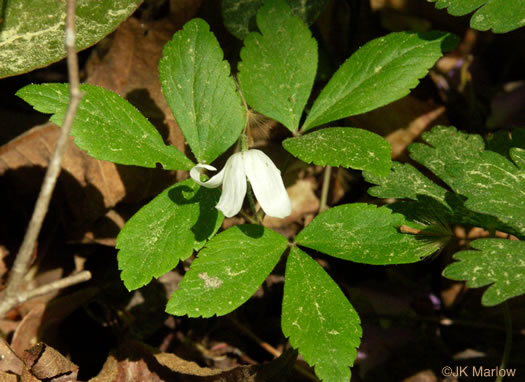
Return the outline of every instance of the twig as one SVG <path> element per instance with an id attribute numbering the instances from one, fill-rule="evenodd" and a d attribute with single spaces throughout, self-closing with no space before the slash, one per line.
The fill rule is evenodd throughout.
<path id="1" fill-rule="evenodd" d="M 61 169 L 62 160 L 67 147 L 69 133 L 82 95 L 80 94 L 78 63 L 75 47 L 75 0 L 68 0 L 66 10 L 65 47 L 66 47 L 70 89 L 70 99 L 66 114 L 55 149 L 50 160 L 46 173 L 36 204 L 33 214 L 20 249 L 17 255 L 7 283 L 4 297 L 0 304 L 0 317 L 2 317 L 17 304 L 20 287 L 27 269 L 44 219 L 46 215 L 56 182 Z"/>
<path id="2" fill-rule="evenodd" d="M 79 283 L 87 281 L 91 279 L 91 272 L 86 270 L 73 275 L 57 280 L 36 288 L 20 293 L 15 296 L 16 301 L 16 305 L 21 304 L 28 300 L 50 293 L 54 292 Z"/>

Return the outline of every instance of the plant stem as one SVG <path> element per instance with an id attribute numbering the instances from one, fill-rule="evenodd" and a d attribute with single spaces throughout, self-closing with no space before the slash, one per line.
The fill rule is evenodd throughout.
<path id="1" fill-rule="evenodd" d="M 241 151 L 243 151 L 243 152 L 248 150 L 248 139 L 246 133 L 243 132 L 241 135 L 240 140 Z"/>
<path id="2" fill-rule="evenodd" d="M 505 341 L 504 350 L 500 367 L 500 371 L 506 368 L 510 355 L 512 344 L 512 321 L 511 314 L 508 302 L 503 302 L 502 306 L 503 306 L 504 315 L 505 333 Z M 499 374 L 495 381 L 497 382 L 501 382 L 504 378 Z"/>
<path id="3" fill-rule="evenodd" d="M 254 218 L 257 222 L 257 224 L 262 225 L 261 219 L 257 213 L 256 205 L 255 200 L 250 182 L 248 180 L 247 182 L 247 194 L 250 206 L 252 210 Z"/>
<path id="4" fill-rule="evenodd" d="M 331 171 L 332 167 L 330 166 L 326 166 L 324 173 L 323 180 L 320 205 L 319 211 L 320 213 L 328 209 L 327 202 L 328 193 L 331 179 Z"/>
<path id="5" fill-rule="evenodd" d="M 36 204 L 35 208 L 23 241 L 16 258 L 8 279 L 4 297 L 0 303 L 0 317 L 4 316 L 8 311 L 16 305 L 18 300 L 17 296 L 20 292 L 20 288 L 29 264 L 44 219 L 47 213 L 49 205 L 56 182 L 61 169 L 61 163 L 67 147 L 69 133 L 71 129 L 73 120 L 82 95 L 80 94 L 79 81 L 78 62 L 75 50 L 75 0 L 67 0 L 66 17 L 65 40 L 70 89 L 70 99 L 66 114 L 55 149 L 51 157 Z"/>

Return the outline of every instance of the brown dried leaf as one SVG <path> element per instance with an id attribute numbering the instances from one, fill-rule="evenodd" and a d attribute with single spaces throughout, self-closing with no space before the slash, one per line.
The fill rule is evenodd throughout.
<path id="1" fill-rule="evenodd" d="M 182 374 L 198 376 L 204 377 L 205 376 L 214 376 L 222 373 L 224 370 L 201 367 L 195 362 L 185 360 L 179 357 L 174 354 L 168 353 L 159 353 L 154 355 L 155 359 L 162 365 L 167 367 L 171 370 Z"/>
<path id="2" fill-rule="evenodd" d="M 25 368 L 21 376 L 21 382 L 41 382 L 41 380 L 36 377 L 26 368 Z"/>
<path id="3" fill-rule="evenodd" d="M 17 375 L 9 373 L 2 371 L 0 371 L 0 382 L 17 382 L 19 381 L 19 377 Z"/>
<path id="4" fill-rule="evenodd" d="M 24 368 L 24 363 L 15 353 L 4 339 L 0 337 L 0 371 L 12 373 L 21 375 Z M 0 380 L 2 380 L 1 376 Z"/>
<path id="5" fill-rule="evenodd" d="M 33 308 L 23 319 L 15 331 L 11 344 L 12 349 L 19 355 L 22 356 L 25 349 L 31 348 L 33 346 L 37 343 L 37 337 L 39 328 L 42 322 L 42 318 L 47 304 L 39 302 L 33 306 Z"/>
<path id="6" fill-rule="evenodd" d="M 196 363 L 182 359 L 173 354 L 158 352 L 148 346 L 135 341 L 128 341 L 120 346 L 114 354 L 109 356 L 99 375 L 91 379 L 90 382 L 115 382 L 148 381 L 154 382 L 161 381 L 205 381 L 238 382 L 259 380 L 264 381 L 279 381 L 283 379 L 292 367 L 297 355 L 294 351 L 288 351 L 274 361 L 262 365 L 248 366 L 239 366 L 227 369 L 215 369 L 200 367 Z"/>
<path id="7" fill-rule="evenodd" d="M 183 23 L 195 14 L 190 10 L 187 14 L 188 19 L 174 22 L 170 17 L 145 25 L 135 18 L 131 18 L 119 26 L 109 51 L 102 59 L 95 54 L 90 59 L 87 66 L 88 77 L 87 82 L 109 89 L 126 98 L 140 110 L 157 128 L 166 141 L 184 151 L 184 139 L 177 125 L 169 107 L 161 91 L 158 67 L 164 45 L 168 42 L 176 31 L 182 27 Z"/>
<path id="8" fill-rule="evenodd" d="M 372 131 L 387 138 L 392 147 L 392 155 L 393 159 L 398 159 L 405 150 L 407 146 L 420 136 L 422 132 L 438 124 L 448 124 L 445 114 L 445 107 L 427 103 L 409 95 L 401 99 L 388 105 L 367 113 L 353 117 L 351 118 L 356 127 Z"/>
<path id="9" fill-rule="evenodd" d="M 0 332 L 4 338 L 6 337 L 15 331 L 19 324 L 19 321 L 12 320 L 10 319 L 0 319 Z M 12 312 L 8 312 L 8 315 L 15 313 L 14 311 L 10 311 Z"/>
<path id="10" fill-rule="evenodd" d="M 175 380 L 179 380 L 173 372 L 159 364 L 148 350 L 142 344 L 132 341 L 127 341 L 120 346 L 114 354 L 109 356 L 104 365 L 99 375 L 91 379 L 90 382 L 131 382 L 140 381 L 157 382 Z"/>
<path id="11" fill-rule="evenodd" d="M 34 376 L 40 379 L 44 379 L 50 382 L 63 382 L 76 381 L 78 373 L 78 366 L 74 364 L 53 348 L 43 343 L 39 343 L 24 352 L 24 359 L 28 368 Z"/>
<path id="12" fill-rule="evenodd" d="M 8 255 L 9 253 L 8 249 L 4 246 L 0 244 L 0 285 L 4 286 L 4 276 L 6 276 L 7 270 L 4 260 Z"/>
<path id="13" fill-rule="evenodd" d="M 54 199 L 60 201 L 63 212 L 73 216 L 67 216 L 68 224 L 75 228 L 92 222 L 104 215 L 107 209 L 124 200 L 128 202 L 138 201 L 158 192 L 170 182 L 168 172 L 131 166 L 120 166 L 109 162 L 93 159 L 74 145 L 71 140 L 64 157 L 60 178 L 56 193 L 61 193 Z M 40 187 L 43 176 L 59 133 L 59 128 L 52 123 L 36 127 L 0 148 L 0 175 L 3 175 L 2 182 L 9 189 L 16 189 L 17 193 L 13 197 L 12 203 L 23 203 L 28 197 L 37 193 Z M 24 206 L 16 206 L 12 208 L 24 208 Z"/>

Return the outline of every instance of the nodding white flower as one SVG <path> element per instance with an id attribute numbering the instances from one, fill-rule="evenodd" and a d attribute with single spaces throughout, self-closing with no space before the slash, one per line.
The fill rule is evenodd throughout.
<path id="1" fill-rule="evenodd" d="M 268 156 L 259 150 L 253 149 L 234 154 L 229 158 L 221 171 L 206 182 L 200 181 L 200 175 L 204 169 L 216 171 L 215 167 L 204 164 L 198 164 L 191 169 L 190 175 L 193 180 L 200 185 L 209 188 L 215 188 L 223 185 L 222 194 L 216 207 L 227 217 L 231 217 L 237 214 L 241 209 L 247 189 L 246 177 L 249 180 L 255 195 L 265 213 L 270 216 L 280 218 L 288 217 L 291 212 L 291 203 L 283 183 L 280 172 Z"/>

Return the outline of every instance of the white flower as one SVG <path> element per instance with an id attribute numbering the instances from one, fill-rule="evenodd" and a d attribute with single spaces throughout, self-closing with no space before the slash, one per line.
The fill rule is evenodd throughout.
<path id="1" fill-rule="evenodd" d="M 259 150 L 252 149 L 234 154 L 229 158 L 221 171 L 206 182 L 202 182 L 199 177 L 204 169 L 216 171 L 215 167 L 204 164 L 198 164 L 191 169 L 190 176 L 198 184 L 208 188 L 215 188 L 223 185 L 222 194 L 216 208 L 223 212 L 226 217 L 231 217 L 237 214 L 241 209 L 247 188 L 246 177 L 249 180 L 255 195 L 265 213 L 270 216 L 280 218 L 288 217 L 291 212 L 291 203 L 283 183 L 280 172 L 268 156 Z"/>

